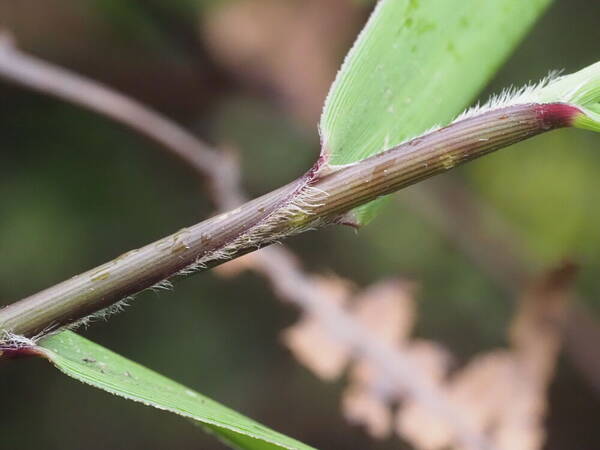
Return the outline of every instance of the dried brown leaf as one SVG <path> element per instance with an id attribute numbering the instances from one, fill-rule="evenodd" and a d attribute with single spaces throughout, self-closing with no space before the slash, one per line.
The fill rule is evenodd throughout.
<path id="1" fill-rule="evenodd" d="M 483 432 L 491 427 L 496 419 L 499 412 L 503 410 L 512 397 L 512 386 L 514 371 L 513 356 L 507 351 L 497 351 L 476 358 L 471 362 L 442 387 L 455 408 L 460 412 L 463 419 L 472 429 Z M 404 405 L 397 418 L 397 430 L 400 435 L 407 439 L 419 449 L 432 450 L 441 449 L 454 446 L 456 437 L 452 424 L 448 423 L 410 398 Z"/>
<path id="2" fill-rule="evenodd" d="M 529 375 L 540 383 L 544 383 L 552 375 L 557 354 L 560 348 L 563 330 L 566 322 L 567 308 L 572 299 L 571 286 L 577 270 L 576 266 L 568 262 L 559 267 L 546 273 L 525 292 L 521 299 L 518 313 L 511 326 L 509 336 L 512 346 L 518 354 L 524 369 Z"/>
<path id="3" fill-rule="evenodd" d="M 416 313 L 416 305 L 413 297 L 414 285 L 400 280 L 386 280 L 369 287 L 357 296 L 353 305 L 352 312 L 355 318 L 382 340 L 398 347 L 398 351 L 403 351 L 403 347 L 411 332 L 414 325 Z M 349 391 L 363 390 L 372 394 L 377 399 L 382 398 L 393 398 L 401 389 L 381 374 L 380 369 L 365 359 L 358 359 L 353 366 L 350 376 Z"/>
<path id="4" fill-rule="evenodd" d="M 452 442 L 454 435 L 452 425 L 440 419 L 436 413 L 411 397 L 405 395 L 397 415 L 395 428 L 398 434 L 413 444 L 416 448 L 428 450 L 446 447 Z M 415 340 L 406 350 L 420 370 L 420 376 L 428 378 L 429 382 L 437 386 L 444 394 L 449 395 L 444 388 L 445 380 L 451 358 L 450 354 L 444 348 L 437 344 L 426 340 Z"/>
<path id="5" fill-rule="evenodd" d="M 445 378 L 452 359 L 451 354 L 442 346 L 434 342 L 423 339 L 416 339 L 411 341 L 405 350 L 408 356 L 414 361 L 415 365 L 435 383 L 442 383 Z"/>
<path id="6" fill-rule="evenodd" d="M 405 392 L 402 386 L 392 382 L 374 367 L 364 361 L 360 361 L 355 364 L 351 374 L 349 386 L 344 395 L 343 410 L 346 417 L 351 417 L 353 423 L 365 425 L 369 433 L 376 438 L 387 437 L 392 422 L 384 422 L 383 417 L 391 416 L 391 408 L 397 398 Z M 448 352 L 435 343 L 423 340 L 417 340 L 398 349 L 407 355 L 418 369 L 414 376 L 419 377 L 430 377 L 432 382 L 440 382 L 445 375 L 450 358 Z M 386 416 L 381 411 L 384 407 L 386 411 Z M 364 408 L 363 412 L 359 408 Z"/>
<path id="7" fill-rule="evenodd" d="M 366 289 L 356 297 L 352 309 L 354 317 L 380 339 L 397 347 L 400 352 L 413 329 L 416 314 L 416 305 L 413 297 L 414 291 L 414 285 L 400 280 L 386 280 L 378 283 Z M 349 385 L 345 394 L 343 405 L 344 414 L 349 417 L 353 417 L 353 422 L 365 425 L 369 433 L 375 437 L 382 437 L 386 436 L 391 425 L 391 419 L 383 432 L 380 409 L 385 409 L 388 415 L 392 414 L 388 403 L 396 397 L 401 387 L 394 383 L 381 373 L 379 368 L 374 366 L 364 359 L 358 359 L 355 363 L 350 374 Z M 366 408 L 361 412 L 360 407 Z"/>
<path id="8" fill-rule="evenodd" d="M 364 425 L 367 431 L 373 438 L 380 439 L 386 438 L 390 433 L 392 429 L 392 413 L 386 400 L 359 386 L 353 386 L 345 390 L 342 399 L 342 410 L 345 417 L 350 423 Z"/>
<path id="9" fill-rule="evenodd" d="M 407 339 L 412 331 L 416 315 L 416 306 L 413 296 L 415 288 L 413 284 L 395 279 L 379 282 L 369 287 L 355 297 L 352 307 L 352 315 L 368 329 L 382 340 L 400 348 Z M 371 386 L 371 390 L 384 391 L 393 391 L 396 387 L 385 385 L 385 377 L 380 376 L 378 367 L 374 367 L 365 360 L 359 359 L 355 364 L 351 374 L 351 381 L 354 386 Z"/>
<path id="10" fill-rule="evenodd" d="M 563 330 L 567 315 L 567 308 L 572 299 L 572 285 L 577 269 L 574 264 L 566 263 L 549 271 L 527 289 L 521 299 L 519 310 L 510 330 L 510 337 L 516 367 L 512 386 L 513 390 L 512 401 L 502 412 L 494 439 L 501 450 L 536 450 L 542 447 L 545 437 L 543 422 L 547 407 L 546 391 L 554 372 L 561 345 Z"/>
<path id="11" fill-rule="evenodd" d="M 317 317 L 305 313 L 303 318 L 296 324 L 284 331 L 282 335 L 283 341 L 300 363 L 308 368 L 321 378 L 325 380 L 332 380 L 338 378 L 342 373 L 350 358 L 351 350 L 346 344 L 341 342 L 333 336 Z M 332 276 L 328 277 L 313 277 L 314 286 L 321 292 L 323 298 L 337 305 L 346 305 L 351 294 L 351 284 L 340 278 Z"/>
<path id="12" fill-rule="evenodd" d="M 423 450 L 436 450 L 450 447 L 454 439 L 454 433 L 451 425 L 440 419 L 430 411 L 419 403 L 413 401 L 409 401 L 401 406 L 397 416 L 395 428 L 398 435 L 412 444 L 416 449 Z"/>
<path id="13" fill-rule="evenodd" d="M 472 429 L 488 434 L 496 447 L 501 450 L 537 450 L 542 447 L 545 437 L 543 422 L 546 406 L 546 390 L 554 369 L 560 346 L 562 325 L 570 297 L 569 292 L 574 273 L 573 265 L 565 265 L 547 273 L 524 293 L 510 331 L 511 349 L 507 351 L 495 351 L 477 357 L 442 386 L 453 405 Z M 419 449 L 434 450 L 457 446 L 453 427 L 410 398 L 399 412 L 397 420 L 397 432 Z"/>
<path id="14" fill-rule="evenodd" d="M 295 325 L 284 331 L 282 337 L 285 344 L 292 352 L 298 361 L 315 373 L 316 375 L 325 380 L 332 380 L 338 378 L 343 371 L 350 357 L 350 350 L 347 346 L 332 338 L 330 334 L 326 331 L 318 320 L 309 318 L 305 318 Z"/>
<path id="15" fill-rule="evenodd" d="M 353 312 L 355 317 L 375 334 L 385 341 L 394 344 L 399 344 L 406 340 L 412 332 L 416 316 L 416 307 L 414 299 L 414 285 L 400 280 L 386 280 L 378 283 L 368 288 L 356 297 Z"/>

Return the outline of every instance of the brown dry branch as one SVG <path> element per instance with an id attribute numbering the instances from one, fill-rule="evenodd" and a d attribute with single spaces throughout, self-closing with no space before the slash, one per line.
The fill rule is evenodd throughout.
<path id="1" fill-rule="evenodd" d="M 392 391 L 401 386 L 404 393 L 427 407 L 433 416 L 442 418 L 465 448 L 477 449 L 492 448 L 487 442 L 464 423 L 458 413 L 433 384 L 424 381 L 423 372 L 413 359 L 391 345 L 388 341 L 403 329 L 394 331 L 401 321 L 388 322 L 387 338 L 374 333 L 370 327 L 345 312 L 343 308 L 332 303 L 339 282 L 323 282 L 317 282 L 300 269 L 291 253 L 282 247 L 267 248 L 234 263 L 245 264 L 264 275 L 272 284 L 276 292 L 303 310 L 306 315 L 326 324 L 327 334 L 332 333 L 335 342 L 328 352 L 334 353 L 343 347 L 342 353 L 358 355 L 366 364 L 355 369 L 356 387 L 374 377 L 368 374 L 372 369 Z M 20 52 L 5 33 L 0 49 L 0 76 L 22 86 L 57 97 L 107 116 L 148 138 L 189 165 L 209 181 L 216 204 L 222 209 L 228 209 L 240 203 L 243 198 L 236 187 L 239 176 L 235 159 L 231 151 L 221 155 L 199 141 L 194 136 L 168 120 L 128 98 L 94 82 Z M 348 357 L 342 354 L 334 366 L 321 368 L 321 374 L 332 376 Z M 348 414 L 360 415 L 363 409 L 356 397 L 345 400 L 353 404 L 346 409 Z M 370 324 L 377 315 L 364 305 L 358 312 Z M 405 329 L 412 325 L 412 316 L 404 315 Z M 393 307 L 395 301 L 386 301 L 383 306 Z M 402 310 L 398 310 L 395 317 L 403 318 Z M 378 423 L 372 422 L 374 427 L 384 431 Z M 372 297 L 375 305 L 383 300 Z M 392 423 L 388 418 L 387 428 Z"/>
<path id="2" fill-rule="evenodd" d="M 229 198 L 236 191 L 229 186 L 219 186 L 224 183 L 237 182 L 235 164 L 232 155 L 218 153 L 200 141 L 191 133 L 146 106 L 95 81 L 20 51 L 16 46 L 10 33 L 3 30 L 0 34 L 0 78 L 28 89 L 66 101 L 109 118 L 148 139 L 161 148 L 169 155 L 179 159 L 184 165 L 209 180 L 209 187 L 216 201 L 221 207 L 228 208 L 242 201 L 237 197 Z"/>

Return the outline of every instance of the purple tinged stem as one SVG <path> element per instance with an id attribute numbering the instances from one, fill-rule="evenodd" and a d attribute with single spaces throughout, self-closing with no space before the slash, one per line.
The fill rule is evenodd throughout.
<path id="1" fill-rule="evenodd" d="M 296 228 L 317 223 L 334 223 L 344 214 L 356 207 L 407 186 L 450 169 L 460 164 L 549 130 L 572 125 L 575 118 L 583 113 L 577 108 L 564 103 L 516 105 L 493 110 L 452 124 L 349 166 L 343 167 L 333 172 L 313 170 L 303 177 L 279 189 L 254 200 L 233 211 L 212 218 L 141 248 L 127 253 L 105 264 L 10 305 L 0 310 L 0 330 L 31 337 L 47 330 L 67 326 L 178 273 L 195 262 L 199 257 L 218 251 L 253 229 L 267 224 L 265 220 L 290 205 L 307 184 L 316 188 L 308 213 L 298 211 L 289 215 L 281 215 L 279 220 L 268 222 L 268 228 L 262 230 L 262 235 L 277 234 L 279 239 L 291 235 Z M 228 258 L 234 258 L 271 242 L 248 242 L 239 244 Z M 209 261 L 206 268 L 220 264 L 228 260 L 224 258 Z"/>

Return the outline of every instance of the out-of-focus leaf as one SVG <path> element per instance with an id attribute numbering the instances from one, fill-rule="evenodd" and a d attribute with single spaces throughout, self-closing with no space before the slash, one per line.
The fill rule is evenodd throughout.
<path id="1" fill-rule="evenodd" d="M 337 71 L 340 49 L 353 39 L 362 24 L 364 9 L 346 0 L 313 0 L 293 1 L 271 0 L 240 0 L 226 3 L 203 16 L 200 29 L 207 47 L 217 62 L 245 84 L 249 83 L 262 90 L 268 89 L 272 98 L 276 98 L 279 106 L 312 131 L 321 114 L 323 102 Z"/>
<path id="2" fill-rule="evenodd" d="M 324 150 L 331 154 L 330 164 L 336 165 L 349 164 L 384 150 L 422 133 L 434 125 L 447 123 L 471 101 L 550 2 L 550 0 L 463 0 L 459 1 L 437 0 L 381 0 L 348 56 L 329 94 L 320 123 Z M 358 222 L 365 223 L 374 215 L 373 203 L 356 210 Z"/>
<path id="3" fill-rule="evenodd" d="M 198 422 L 211 432 L 233 447 L 252 450 L 297 449 L 303 450 L 312 448 L 293 439 L 276 432 L 188 388 L 73 333 L 67 331 L 42 340 L 38 348 L 60 371 L 77 380 L 121 397 L 180 415 Z"/>

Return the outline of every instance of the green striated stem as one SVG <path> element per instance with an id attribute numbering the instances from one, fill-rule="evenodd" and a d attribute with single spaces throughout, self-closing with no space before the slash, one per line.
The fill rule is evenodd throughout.
<path id="1" fill-rule="evenodd" d="M 214 266 L 272 242 L 275 235 L 279 240 L 306 228 L 334 222 L 344 222 L 343 215 L 358 206 L 417 182 L 450 169 L 457 165 L 549 130 L 571 125 L 583 113 L 577 108 L 563 103 L 515 105 L 487 112 L 458 122 L 351 165 L 342 167 L 330 173 L 313 170 L 298 180 L 250 202 L 235 210 L 212 218 L 139 249 L 131 251 L 105 264 L 17 302 L 0 310 L 0 331 L 31 337 L 43 332 L 72 324 L 129 296 L 133 295 L 170 277 L 202 259 L 203 265 L 199 270 Z M 307 184 L 313 187 L 310 197 L 297 204 L 301 209 L 289 207 L 306 191 Z"/>

